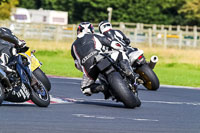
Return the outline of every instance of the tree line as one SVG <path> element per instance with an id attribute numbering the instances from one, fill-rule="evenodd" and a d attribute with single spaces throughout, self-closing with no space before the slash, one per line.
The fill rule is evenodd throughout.
<path id="1" fill-rule="evenodd" d="M 112 6 L 112 22 L 124 22 L 141 23 L 154 24 L 177 25 L 191 25 L 191 26 L 195 25 L 200 26 L 200 0 L 6 0 L 9 2 L 0 5 L 0 12 L 2 9 L 2 5 L 5 6 L 7 3 L 7 8 L 11 8 L 15 6 L 30 9 L 39 9 L 41 8 L 50 10 L 54 10 L 67 11 L 69 14 L 69 23 L 78 23 L 82 21 L 88 21 L 92 22 L 97 23 L 103 20 L 108 20 L 108 13 L 107 8 Z M 2 19 L 2 11 L 0 17 Z"/>

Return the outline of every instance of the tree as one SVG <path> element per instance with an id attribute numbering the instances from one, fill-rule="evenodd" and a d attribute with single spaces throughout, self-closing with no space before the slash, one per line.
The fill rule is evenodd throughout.
<path id="1" fill-rule="evenodd" d="M 129 22 L 141 23 L 156 24 L 175 24 L 179 23 L 181 18 L 179 18 L 179 15 L 177 9 L 179 9 L 180 8 L 182 3 L 185 0 L 127 0 L 128 6 L 129 7 L 125 7 L 126 10 L 122 13 L 126 13 L 126 18 L 122 17 L 118 19 L 122 20 L 123 19 Z"/>
<path id="2" fill-rule="evenodd" d="M 190 25 L 200 25 L 200 0 L 187 0 L 186 2 L 179 11 L 179 13 L 184 15 L 186 19 L 185 23 L 186 23 Z"/>
<path id="3" fill-rule="evenodd" d="M 41 6 L 41 0 L 19 0 L 19 6 L 23 8 L 32 9 L 39 9 Z"/>
<path id="4" fill-rule="evenodd" d="M 199 24 L 200 19 L 200 0 L 19 0 L 20 2 L 19 7 L 39 9 L 40 8 L 51 10 L 56 10 L 67 11 L 69 14 L 69 23 L 78 23 L 82 21 L 88 21 L 98 23 L 103 20 L 108 20 L 108 14 L 107 7 L 113 7 L 112 16 L 112 22 L 132 22 L 137 23 L 160 24 L 167 24 L 180 25 L 191 24 L 189 25 Z"/>
<path id="5" fill-rule="evenodd" d="M 160 24 L 176 24 L 181 22 L 182 17 L 178 14 L 178 10 L 182 5 L 185 0 L 92 0 L 94 1 L 88 0 L 78 0 L 75 4 L 76 9 L 75 7 L 73 14 L 74 21 L 85 21 L 98 22 L 102 20 L 104 20 L 108 18 L 107 11 L 108 6 L 113 8 L 112 17 L 112 22 L 132 22 L 139 23 Z"/>
<path id="6" fill-rule="evenodd" d="M 5 1 L 6 2 L 3 1 L 0 6 L 0 19 L 5 20 L 5 19 L 9 19 L 11 14 L 12 8 L 16 6 L 18 4 L 18 0 L 7 0 L 7 2 Z"/>
<path id="7" fill-rule="evenodd" d="M 124 11 L 127 9 L 122 7 L 127 6 L 127 0 L 97 0 L 93 1 L 89 0 L 77 0 L 77 2 L 73 5 L 77 8 L 74 8 L 73 17 L 75 22 L 86 21 L 94 22 L 97 23 L 103 20 L 107 20 L 108 18 L 108 13 L 107 8 L 109 7 L 113 7 L 112 20 L 115 21 L 122 17 L 121 16 L 124 12 L 124 15 L 127 15 Z"/>

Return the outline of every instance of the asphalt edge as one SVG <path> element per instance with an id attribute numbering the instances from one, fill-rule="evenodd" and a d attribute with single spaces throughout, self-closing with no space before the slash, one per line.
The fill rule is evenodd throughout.
<path id="1" fill-rule="evenodd" d="M 168 85 L 161 85 L 159 86 L 170 88 L 178 88 L 191 89 L 200 90 L 200 88 L 196 87 L 184 86 Z M 70 77 L 58 76 L 51 75 L 47 75 L 48 77 L 53 78 L 67 79 L 72 79 L 81 80 L 81 78 L 74 77 Z"/>

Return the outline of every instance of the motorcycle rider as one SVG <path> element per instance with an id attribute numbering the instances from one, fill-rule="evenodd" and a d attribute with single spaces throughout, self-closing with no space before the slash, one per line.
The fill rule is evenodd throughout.
<path id="1" fill-rule="evenodd" d="M 137 50 L 137 48 L 132 48 L 130 45 L 130 39 L 126 37 L 124 33 L 122 31 L 118 30 L 114 30 L 112 29 L 112 25 L 109 21 L 105 20 L 106 21 L 101 21 L 98 26 L 99 28 L 99 32 L 112 40 L 116 40 L 120 42 L 125 48 L 125 51 L 126 53 L 129 57 L 130 63 L 132 62 L 131 60 L 132 56 L 131 58 L 132 51 L 133 52 Z"/>
<path id="2" fill-rule="evenodd" d="M 20 40 L 14 35 L 10 29 L 4 27 L 0 27 L 0 57 L 1 55 L 0 60 L 0 67 L 3 71 L 7 73 L 7 72 L 11 72 L 14 70 L 12 70 L 7 66 L 6 66 L 10 58 L 15 54 L 16 54 L 16 48 L 22 48 L 26 45 L 25 41 L 21 40 Z"/>
<path id="3" fill-rule="evenodd" d="M 72 45 L 71 50 L 71 54 L 74 59 L 76 68 L 81 71 L 83 72 L 83 76 L 81 84 L 81 90 L 86 96 L 90 96 L 94 93 L 103 92 L 105 96 L 105 99 L 107 99 L 106 92 L 107 90 L 105 86 L 101 84 L 95 83 L 99 73 L 98 70 L 94 64 L 95 62 L 95 58 L 99 53 L 104 51 L 103 47 L 107 47 L 117 49 L 122 47 L 121 45 L 116 43 L 116 41 L 112 41 L 107 38 L 106 36 L 98 34 L 94 34 L 94 29 L 92 24 L 88 22 L 81 22 L 78 27 L 77 30 L 77 38 Z M 124 60 L 128 59 L 124 53 L 118 52 L 116 56 L 116 60 L 120 60 L 120 64 L 122 65 L 124 71 L 126 71 L 127 75 L 133 77 L 131 78 L 135 78 L 133 74 L 132 76 L 132 71 L 131 67 L 127 66 L 127 64 L 124 64 Z"/>
<path id="4" fill-rule="evenodd" d="M 98 26 L 99 28 L 99 32 L 104 35 L 110 38 L 110 39 L 119 41 L 123 41 L 124 46 L 128 46 L 130 43 L 130 39 L 126 37 L 124 33 L 122 31 L 118 30 L 114 30 L 112 29 L 112 25 L 109 21 L 105 20 L 105 21 L 100 22 Z"/>

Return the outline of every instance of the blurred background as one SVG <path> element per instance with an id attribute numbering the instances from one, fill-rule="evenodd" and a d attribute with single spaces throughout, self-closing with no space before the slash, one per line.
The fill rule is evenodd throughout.
<path id="1" fill-rule="evenodd" d="M 104 20 L 109 20 L 112 24 L 114 29 L 119 29 L 124 32 L 126 36 L 130 38 L 132 46 L 143 49 L 148 60 L 153 55 L 158 55 L 159 59 L 159 62 L 155 70 L 162 84 L 170 84 L 192 86 L 200 86 L 200 63 L 199 59 L 200 55 L 200 0 L 1 0 L 0 11 L 0 26 L 9 28 L 21 39 L 25 40 L 31 48 L 42 51 L 39 58 L 45 62 L 47 59 L 43 57 L 44 53 L 55 51 L 49 54 L 59 56 L 59 53 L 68 53 L 64 58 L 69 58 L 73 65 L 70 54 L 71 45 L 76 38 L 76 30 L 79 23 L 83 21 L 89 21 L 95 26 L 95 32 L 98 32 L 98 23 Z M 60 69 L 60 66 L 69 64 L 69 60 L 65 60 L 66 63 L 53 68 L 49 67 L 43 67 L 48 74 L 56 74 L 66 76 L 79 76 L 82 74 L 72 75 L 71 74 L 73 70 L 69 72 L 61 72 L 59 73 L 55 70 Z M 65 66 L 62 70 L 68 69 Z"/>

